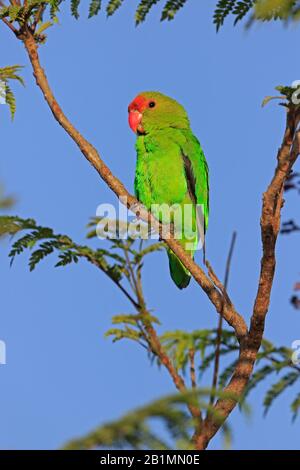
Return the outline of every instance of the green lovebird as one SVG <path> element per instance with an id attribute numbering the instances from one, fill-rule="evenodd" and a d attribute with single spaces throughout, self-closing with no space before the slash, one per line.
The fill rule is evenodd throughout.
<path id="1" fill-rule="evenodd" d="M 158 92 L 149 91 L 140 93 L 130 104 L 128 110 L 130 127 L 137 135 L 136 147 L 137 159 L 134 188 L 137 199 L 163 223 L 173 223 L 176 237 L 187 253 L 193 258 L 196 249 L 200 240 L 204 250 L 204 238 L 208 223 L 209 207 L 209 193 L 208 166 L 200 144 L 190 128 L 190 123 L 185 109 L 175 100 Z M 189 272 L 172 251 L 168 250 L 170 273 L 173 280 L 180 289 L 187 287 L 191 277 Z"/>

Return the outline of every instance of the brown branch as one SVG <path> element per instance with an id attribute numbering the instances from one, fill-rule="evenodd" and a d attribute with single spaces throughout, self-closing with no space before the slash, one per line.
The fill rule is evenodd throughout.
<path id="1" fill-rule="evenodd" d="M 129 257 L 127 249 L 126 248 L 122 251 L 124 251 L 125 258 L 128 271 L 128 280 L 131 288 L 134 292 L 138 299 L 138 291 L 137 286 L 135 282 L 135 278 L 133 270 Z"/>
<path id="2" fill-rule="evenodd" d="M 226 290 L 226 286 L 222 284 L 222 283 L 217 276 L 212 267 L 208 261 L 206 261 L 206 265 L 208 269 L 208 274 L 210 278 L 216 287 L 219 289 L 223 296 L 223 304 L 225 304 L 225 300 L 228 304 L 232 304 L 232 303 L 228 295 Z M 223 314 L 221 310 L 221 315 L 219 316 L 223 317 Z"/>
<path id="3" fill-rule="evenodd" d="M 84 258 L 103 272 L 108 277 L 109 277 L 112 281 L 120 290 L 130 302 L 136 309 L 139 309 L 139 305 L 131 295 L 119 281 L 110 276 L 108 272 L 106 271 L 105 270 L 101 264 L 91 256 L 88 254 L 79 254 L 80 257 Z"/>
<path id="4" fill-rule="evenodd" d="M 55 118 L 76 144 L 85 157 L 95 169 L 101 177 L 122 202 L 125 202 L 128 207 L 143 220 L 151 223 L 151 225 L 158 233 L 164 233 L 163 239 L 168 246 L 178 257 L 207 295 L 215 307 L 218 313 L 222 313 L 224 318 L 227 322 L 234 330 L 239 341 L 241 341 L 247 334 L 247 326 L 244 319 L 235 309 L 233 304 L 223 301 L 223 296 L 214 285 L 204 272 L 186 253 L 179 243 L 174 238 L 170 232 L 166 232 L 161 224 L 140 204 L 136 198 L 129 194 L 123 184 L 113 175 L 108 167 L 104 163 L 96 149 L 82 136 L 65 115 L 54 96 L 49 84 L 45 73 L 40 63 L 37 45 L 31 32 L 28 30 L 19 36 L 24 44 L 33 68 L 34 75 L 38 86 L 41 90 L 47 103 L 51 110 Z"/>
<path id="5" fill-rule="evenodd" d="M 86 140 L 72 124 L 63 112 L 53 94 L 44 71 L 40 63 L 37 46 L 31 31 L 25 28 L 18 36 L 23 42 L 32 65 L 36 82 L 55 118 L 76 144 L 85 157 L 96 170 L 100 176 L 123 203 L 128 207 L 143 220 L 149 223 L 158 232 L 163 234 L 163 240 L 181 261 L 204 291 L 218 312 L 234 330 L 240 345 L 239 359 L 233 375 L 225 391 L 241 396 L 251 375 L 263 335 L 265 318 L 268 309 L 275 268 L 275 247 L 280 225 L 280 213 L 283 202 L 283 185 L 299 153 L 299 135 L 295 134 L 296 126 L 299 121 L 299 114 L 291 104 L 289 108 L 286 130 L 283 143 L 278 153 L 278 164 L 273 178 L 270 185 L 264 195 L 261 220 L 261 231 L 263 250 L 258 290 L 251 320 L 251 325 L 249 333 L 245 320 L 235 309 L 229 298 L 218 288 L 216 275 L 214 283 L 185 252 L 169 231 L 164 231 L 162 225 L 128 192 L 124 186 L 111 172 L 102 160 L 96 149 Z M 162 349 L 157 337 L 156 332 L 151 330 L 152 326 L 148 324 L 147 331 L 152 343 L 152 347 L 169 371 L 178 390 L 183 391 L 185 386 L 182 378 L 178 375 L 171 362 Z M 221 426 L 220 420 L 216 421 L 211 413 L 199 429 L 195 444 L 198 449 L 204 449 Z M 215 406 L 216 412 L 225 420 L 236 405 L 236 401 L 231 399 L 219 399 Z"/>
<path id="6" fill-rule="evenodd" d="M 183 393 L 187 391 L 186 386 L 182 377 L 177 371 L 173 365 L 171 360 L 165 351 L 154 328 L 149 320 L 146 317 L 143 324 L 147 333 L 148 343 L 153 354 L 157 356 L 162 364 L 168 371 L 172 379 L 175 386 L 179 392 Z M 194 405 L 188 404 L 187 405 L 192 416 L 195 420 L 196 428 L 196 433 L 201 431 L 202 421 L 202 417 L 200 408 Z M 144 311 L 141 313 L 147 314 L 148 312 Z"/>
<path id="7" fill-rule="evenodd" d="M 178 373 L 168 355 L 163 347 L 157 334 L 149 318 L 149 313 L 147 310 L 142 288 L 140 273 L 136 276 L 135 274 L 126 248 L 123 248 L 130 277 L 130 285 L 136 296 L 137 300 L 135 300 L 127 290 L 118 281 L 113 278 L 105 271 L 100 263 L 88 254 L 80 255 L 85 258 L 108 276 L 122 292 L 135 308 L 142 318 L 141 322 L 142 326 L 137 321 L 137 325 L 142 334 L 147 344 L 150 351 L 158 358 L 160 362 L 167 370 L 170 375 L 173 382 L 178 391 L 182 393 L 186 392 L 187 390 L 183 377 Z M 202 421 L 201 409 L 193 405 L 186 404 L 188 407 L 192 416 L 195 420 L 196 427 L 196 431 L 200 432 L 200 428 Z M 195 377 L 195 367 L 193 364 L 193 373 Z"/>
<path id="8" fill-rule="evenodd" d="M 136 296 L 137 300 L 135 300 L 127 290 L 118 281 L 113 278 L 105 271 L 100 263 L 88 254 L 80 255 L 85 258 L 108 276 L 122 292 L 135 308 L 142 318 L 142 328 L 137 321 L 137 324 L 151 352 L 158 358 L 160 362 L 168 371 L 174 384 L 178 391 L 182 393 L 187 391 L 185 383 L 181 375 L 177 371 L 168 355 L 163 347 L 155 330 L 149 318 L 149 313 L 147 310 L 142 288 L 140 273 L 138 278 L 136 277 L 126 248 L 124 248 L 124 252 L 130 276 L 130 285 Z M 201 410 L 194 405 L 188 405 L 187 405 L 192 416 L 196 421 L 198 433 L 202 422 Z"/>
<path id="9" fill-rule="evenodd" d="M 158 358 L 160 362 L 168 371 L 177 390 L 182 393 L 186 392 L 187 390 L 183 377 L 179 374 L 162 344 L 149 318 L 149 313 L 146 307 L 146 303 L 144 297 L 141 280 L 141 276 L 140 272 L 136 275 L 134 271 L 126 249 L 124 249 L 126 260 L 131 278 L 131 282 L 132 288 L 136 294 L 138 305 L 137 310 L 140 314 L 143 327 L 144 338 L 146 341 L 152 353 Z M 195 421 L 196 432 L 200 432 L 202 421 L 202 416 L 200 408 L 194 405 L 187 403 L 188 408 Z M 194 373 L 195 375 L 195 368 Z"/>
<path id="10" fill-rule="evenodd" d="M 276 242 L 280 227 L 280 215 L 283 204 L 283 192 L 284 184 L 300 152 L 300 131 L 295 131 L 300 121 L 300 110 L 290 103 L 287 113 L 286 126 L 282 144 L 278 151 L 277 158 L 277 165 L 271 182 L 263 196 L 263 201 L 261 219 L 262 256 L 257 295 L 255 300 L 249 333 L 240 346 L 239 359 L 232 377 L 224 392 L 232 393 L 241 398 L 251 376 L 264 333 L 265 318 L 268 311 L 276 263 L 275 254 Z M 205 449 L 211 439 L 223 424 L 218 422 L 210 414 L 204 422 L 201 433 L 195 439 L 197 450 Z M 215 406 L 215 410 L 225 421 L 236 405 L 236 401 L 228 399 L 219 399 Z"/>
<path id="11" fill-rule="evenodd" d="M 35 33 L 36 28 L 38 24 L 42 19 L 44 12 L 45 12 L 46 4 L 41 4 L 38 9 L 35 15 L 35 18 L 32 27 L 32 29 Z"/>
<path id="12" fill-rule="evenodd" d="M 15 28 L 13 24 L 9 22 L 6 18 L 2 18 L 3 23 L 8 26 L 11 31 L 17 36 L 18 35 L 18 31 L 17 28 Z"/>
<path id="13" fill-rule="evenodd" d="M 220 353 L 222 334 L 223 318 L 220 314 L 218 321 L 217 333 L 216 344 L 215 356 L 213 376 L 212 387 L 212 391 L 216 390 L 217 386 L 219 370 L 220 357 Z M 236 232 L 233 233 L 226 263 L 224 282 L 225 293 L 227 291 L 230 271 L 231 263 L 232 258 L 236 239 Z M 214 401 L 214 395 L 212 394 L 210 398 L 210 404 L 212 405 Z"/>
<path id="14" fill-rule="evenodd" d="M 261 221 L 261 235 L 263 247 L 263 255 L 261 261 L 261 269 L 257 293 L 252 316 L 249 337 L 253 339 L 258 335 L 258 338 L 263 331 L 265 317 L 269 306 L 271 289 L 273 281 L 276 261 L 275 258 L 275 246 L 280 227 L 280 214 L 283 203 L 283 196 L 284 184 L 299 153 L 299 131 L 295 133 L 296 129 L 296 110 L 292 105 L 287 114 L 287 123 L 283 143 L 279 150 L 277 158 L 278 162 L 275 174 L 267 190 L 263 196 L 263 203 Z"/>
<path id="15" fill-rule="evenodd" d="M 17 28 L 15 28 L 13 24 L 8 20 L 6 18 L 2 18 L 2 22 L 17 36 L 19 32 Z M 21 6 L 20 1 L 21 0 L 10 0 L 10 4 L 12 5 L 16 5 Z M 5 7 L 6 6 L 2 0 L 0 0 L 0 5 L 1 7 Z"/>

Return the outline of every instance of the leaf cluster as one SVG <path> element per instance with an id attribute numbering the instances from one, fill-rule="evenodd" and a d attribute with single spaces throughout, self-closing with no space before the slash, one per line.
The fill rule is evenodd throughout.
<path id="1" fill-rule="evenodd" d="M 197 389 L 179 394 L 169 395 L 154 401 L 147 405 L 136 409 L 122 417 L 121 419 L 106 423 L 81 438 L 73 440 L 66 445 L 65 449 L 72 450 L 77 449 L 82 450 L 86 449 L 107 448 L 121 449 L 123 448 L 135 450 L 141 449 L 148 450 L 192 449 L 191 438 L 194 428 L 194 420 L 186 413 L 186 405 L 192 405 L 199 404 L 213 415 L 216 420 L 222 420 L 221 415 L 216 412 L 204 399 L 210 396 L 212 390 L 206 389 Z M 233 399 L 232 395 L 221 392 L 215 392 L 215 397 Z M 228 426 L 225 426 L 227 437 L 230 433 Z M 157 432 L 158 427 L 163 427 L 163 432 Z M 160 434 L 167 435 L 168 439 L 162 438 Z M 160 426 L 153 426 L 155 422 L 160 422 Z"/>
<path id="2" fill-rule="evenodd" d="M 12 90 L 10 85 L 10 81 L 17 81 L 23 85 L 25 84 L 22 78 L 19 74 L 19 71 L 23 68 L 19 65 L 14 65 L 12 66 L 7 66 L 0 69 L 0 98 L 5 99 L 6 104 L 9 106 L 12 120 L 15 114 L 16 108 L 16 101 L 15 96 Z"/>

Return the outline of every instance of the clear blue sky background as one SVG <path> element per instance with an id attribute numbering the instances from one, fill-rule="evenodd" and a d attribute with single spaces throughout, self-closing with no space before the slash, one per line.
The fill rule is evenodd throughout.
<path id="1" fill-rule="evenodd" d="M 127 124 L 127 105 L 137 92 L 147 89 L 159 90 L 177 98 L 188 110 L 195 134 L 200 138 L 210 166 L 211 184 L 211 215 L 207 243 L 208 258 L 220 275 L 223 271 L 232 231 L 236 228 L 238 235 L 229 290 L 238 309 L 249 319 L 257 284 L 261 248 L 259 226 L 261 195 L 272 175 L 284 125 L 284 110 L 275 103 L 262 110 L 261 103 L 264 96 L 274 93 L 274 87 L 300 78 L 296 49 L 299 39 L 299 27 L 284 28 L 280 23 L 256 26 L 246 33 L 241 26 L 233 28 L 229 22 L 217 35 L 212 22 L 213 3 L 190 0 L 174 22 L 159 24 L 159 7 L 154 11 L 144 25 L 136 29 L 133 22 L 134 2 L 127 2 L 115 17 L 107 21 L 104 14 L 92 20 L 81 19 L 77 23 L 64 9 L 60 25 L 50 32 L 48 44 L 41 48 L 41 57 L 56 95 L 75 124 L 97 147 L 114 173 L 132 190 L 135 164 L 134 137 Z M 4 449 L 56 448 L 72 437 L 83 434 L 104 421 L 116 418 L 125 412 L 173 390 L 173 385 L 165 372 L 150 365 L 145 354 L 127 341 L 115 345 L 103 337 L 113 314 L 131 311 L 129 305 L 107 279 L 84 262 L 62 269 L 53 269 L 54 260 L 48 260 L 31 274 L 22 258 L 10 270 L 7 256 L 9 243 L 0 246 L 1 299 L 0 336 L 7 344 L 7 366 L 0 366 L 0 447 Z M 29 216 L 61 233 L 67 233 L 79 242 L 84 241 L 85 224 L 101 202 L 114 202 L 115 198 L 53 119 L 34 83 L 29 64 L 22 46 L 5 28 L 0 27 L 1 66 L 17 63 L 24 65 L 25 89 L 16 86 L 18 106 L 15 123 L 10 122 L 7 108 L 1 107 L 1 147 L 0 178 L 19 200 L 14 212 L 25 217 Z M 216 325 L 217 317 L 205 296 L 194 282 L 182 293 L 170 281 L 166 256 L 158 253 L 147 261 L 144 274 L 148 303 L 162 321 L 164 329 L 206 328 Z M 261 401 L 266 387 L 262 386 L 251 396 L 252 416 L 248 421 L 236 409 L 230 420 L 234 433 L 233 449 L 290 449 L 299 447 L 299 421 L 292 425 L 289 404 L 296 391 L 279 399 L 266 418 L 262 417 Z M 297 235 L 279 239 L 277 271 L 265 336 L 281 345 L 290 346 L 293 340 L 300 338 L 300 317 L 289 304 L 289 297 L 299 269 L 297 255 L 299 251 Z M 283 217 L 297 216 L 299 200 L 296 195 L 288 195 Z M 220 448 L 221 443 L 218 437 L 210 448 Z"/>

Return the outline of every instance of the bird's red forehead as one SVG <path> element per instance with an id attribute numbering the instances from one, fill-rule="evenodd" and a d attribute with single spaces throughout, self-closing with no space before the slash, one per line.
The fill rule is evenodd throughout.
<path id="1" fill-rule="evenodd" d="M 148 102 L 149 100 L 144 97 L 145 96 L 139 95 L 131 102 L 128 109 L 130 110 L 128 111 L 137 111 L 141 113 L 148 107 Z"/>

